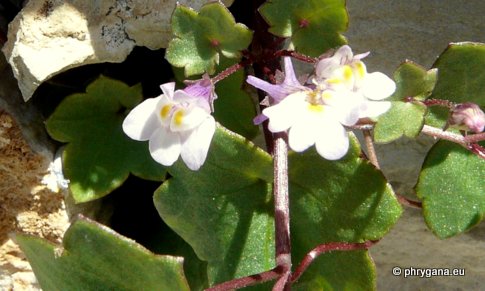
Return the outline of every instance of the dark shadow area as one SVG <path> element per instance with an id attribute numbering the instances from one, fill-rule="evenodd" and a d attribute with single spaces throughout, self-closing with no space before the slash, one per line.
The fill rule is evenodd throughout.
<path id="1" fill-rule="evenodd" d="M 32 99 L 36 107 L 40 109 L 44 116 L 47 118 L 64 98 L 72 94 L 85 92 L 86 87 L 100 75 L 119 80 L 131 86 L 141 83 L 143 90 L 143 94 L 144 98 L 155 97 L 161 94 L 160 84 L 173 80 L 173 73 L 171 67 L 164 58 L 165 50 L 151 50 L 145 47 L 135 47 L 126 60 L 122 63 L 105 63 L 88 65 L 71 69 L 52 78 L 40 85 L 34 94 Z"/>

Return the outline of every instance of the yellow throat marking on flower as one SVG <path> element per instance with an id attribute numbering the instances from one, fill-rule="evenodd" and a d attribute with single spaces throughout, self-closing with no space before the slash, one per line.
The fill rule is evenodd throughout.
<path id="1" fill-rule="evenodd" d="M 184 111 L 182 110 L 177 110 L 179 111 L 175 112 L 174 117 L 173 116 L 175 125 L 179 126 L 183 123 L 184 115 Z"/>
<path id="2" fill-rule="evenodd" d="M 319 104 L 308 104 L 308 110 L 312 112 L 319 113 L 323 112 L 324 108 L 324 106 Z"/>
<path id="3" fill-rule="evenodd" d="M 314 91 L 309 92 L 308 91 L 306 100 L 308 104 L 307 107 L 309 111 L 318 113 L 323 111 L 324 107 L 324 106 L 322 103 L 321 94 L 319 94 L 318 90 L 314 90 Z"/>
<path id="4" fill-rule="evenodd" d="M 360 61 L 355 63 L 355 67 L 357 71 L 358 77 L 360 78 L 364 78 L 366 73 L 365 67 L 363 63 Z"/>
<path id="5" fill-rule="evenodd" d="M 322 101 L 329 101 L 334 97 L 332 93 L 328 91 L 325 91 L 320 94 Z"/>
<path id="6" fill-rule="evenodd" d="M 343 68 L 343 77 L 346 82 L 347 82 L 351 81 L 354 75 L 352 69 L 349 65 L 345 65 Z"/>
<path id="7" fill-rule="evenodd" d="M 169 115 L 172 107 L 172 105 L 166 104 L 168 105 L 165 105 L 161 108 L 160 113 L 160 117 L 161 115 L 162 119 L 166 119 Z"/>

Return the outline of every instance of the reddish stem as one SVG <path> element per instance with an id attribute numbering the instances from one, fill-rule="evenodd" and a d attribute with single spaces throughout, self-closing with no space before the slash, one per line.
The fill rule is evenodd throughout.
<path id="1" fill-rule="evenodd" d="M 402 195 L 398 194 L 396 194 L 396 196 L 399 202 L 403 205 L 408 206 L 413 208 L 422 209 L 422 202 L 418 201 L 416 201 L 409 199 Z"/>
<path id="2" fill-rule="evenodd" d="M 289 56 L 304 62 L 311 63 L 316 63 L 318 60 L 318 58 L 315 58 L 311 57 L 298 53 L 294 51 L 284 50 L 278 50 L 280 51 L 276 51 L 274 55 L 276 57 L 285 56 Z"/>
<path id="3" fill-rule="evenodd" d="M 418 101 L 422 103 L 427 106 L 439 106 L 446 107 L 452 110 L 455 105 L 455 103 L 451 101 L 447 100 L 439 99 L 427 99 L 423 101 L 421 101 L 417 100 L 412 97 L 407 97 L 406 99 L 405 97 L 405 102 L 409 102 Z"/>
<path id="4" fill-rule="evenodd" d="M 283 274 L 278 280 L 273 289 L 274 290 L 290 290 L 291 283 L 289 279 L 291 275 L 291 252 L 290 229 L 289 191 L 288 190 L 288 157 L 287 132 L 274 133 L 274 148 L 273 152 L 274 164 L 274 187 L 273 191 L 274 195 L 275 215 L 275 257 L 277 266 L 283 267 Z"/>
<path id="5" fill-rule="evenodd" d="M 237 289 L 246 287 L 266 282 L 277 278 L 281 276 L 282 272 L 282 268 L 279 266 L 271 270 L 253 275 L 224 282 L 207 289 L 205 291 L 221 291 Z"/>
<path id="6" fill-rule="evenodd" d="M 252 63 L 251 59 L 245 59 L 227 68 L 212 78 L 211 79 L 213 84 L 215 84 L 220 81 L 224 79 L 241 69 L 251 64 Z"/>
<path id="7" fill-rule="evenodd" d="M 485 159 L 485 148 L 481 146 L 478 144 L 469 144 L 467 148 L 472 152 L 478 156 L 483 159 Z"/>
<path id="8" fill-rule="evenodd" d="M 292 283 L 296 282 L 305 271 L 316 258 L 322 254 L 332 251 L 343 251 L 360 250 L 367 249 L 379 241 L 367 241 L 363 243 L 333 242 L 319 245 L 309 252 L 303 259 L 299 265 L 296 269 L 291 278 Z"/>
<path id="9" fill-rule="evenodd" d="M 379 165 L 375 149 L 373 141 L 373 138 L 370 130 L 369 130 L 366 129 L 362 130 L 364 137 L 365 142 L 368 154 L 369 161 L 378 169 L 380 169 L 380 165 Z"/>

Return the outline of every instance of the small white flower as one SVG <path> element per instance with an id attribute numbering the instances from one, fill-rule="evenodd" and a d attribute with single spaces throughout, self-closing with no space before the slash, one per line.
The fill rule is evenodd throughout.
<path id="1" fill-rule="evenodd" d="M 299 83 L 295 75 L 290 58 L 284 58 L 285 80 L 282 84 L 273 85 L 254 77 L 248 77 L 248 83 L 267 92 L 271 98 L 273 106 L 263 109 L 261 117 L 257 121 L 269 119 L 268 129 L 273 132 L 289 131 L 289 147 L 296 152 L 301 152 L 314 145 L 321 156 L 330 160 L 337 160 L 344 156 L 348 150 L 349 143 L 347 131 L 345 130 L 344 125 L 350 126 L 356 123 L 358 119 L 358 112 L 352 104 L 360 104 L 355 101 L 352 94 L 341 94 L 337 91 L 322 90 L 320 86 L 304 86 Z"/>
<path id="2" fill-rule="evenodd" d="M 171 166 L 180 156 L 190 170 L 198 170 L 205 161 L 212 138 L 215 131 L 215 121 L 211 114 L 212 102 L 216 97 L 209 79 L 203 79 L 194 83 L 183 90 L 174 91 L 175 83 L 168 83 L 161 85 L 163 94 L 158 97 L 147 99 L 134 108 L 125 119 L 122 126 L 124 131 L 130 138 L 140 141 L 149 141 L 149 151 L 154 160 L 163 165 Z"/>
<path id="3" fill-rule="evenodd" d="M 289 145 L 291 149 L 297 152 L 302 152 L 315 144 L 318 153 L 324 158 L 330 160 L 336 160 L 341 158 L 347 153 L 349 145 L 349 141 L 347 132 L 342 123 L 347 117 L 343 112 L 339 112 L 339 109 L 325 104 L 321 96 L 316 91 L 301 91 L 288 96 L 279 103 L 263 110 L 263 114 L 269 118 L 268 129 L 273 132 L 279 132 L 288 130 Z"/>
<path id="4" fill-rule="evenodd" d="M 366 57 L 369 53 L 360 54 L 354 56 L 350 47 L 345 45 L 338 49 L 332 57 L 322 59 L 317 63 L 316 68 L 315 77 L 312 82 L 322 89 L 335 92 L 340 92 L 342 96 L 352 97 L 353 105 L 358 106 L 359 118 L 371 118 L 376 117 L 385 112 L 390 108 L 391 104 L 389 101 L 381 101 L 391 95 L 395 90 L 396 86 L 394 81 L 381 72 L 368 73 L 365 65 L 361 60 Z"/>

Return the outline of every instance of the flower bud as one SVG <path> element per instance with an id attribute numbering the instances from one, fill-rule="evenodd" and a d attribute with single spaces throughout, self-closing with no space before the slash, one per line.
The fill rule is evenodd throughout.
<path id="1" fill-rule="evenodd" d="M 468 131 L 472 131 L 476 133 L 479 133 L 483 131 L 485 127 L 485 115 L 484 113 L 477 104 L 466 102 L 455 106 L 452 111 L 448 121 L 451 126 Z"/>

